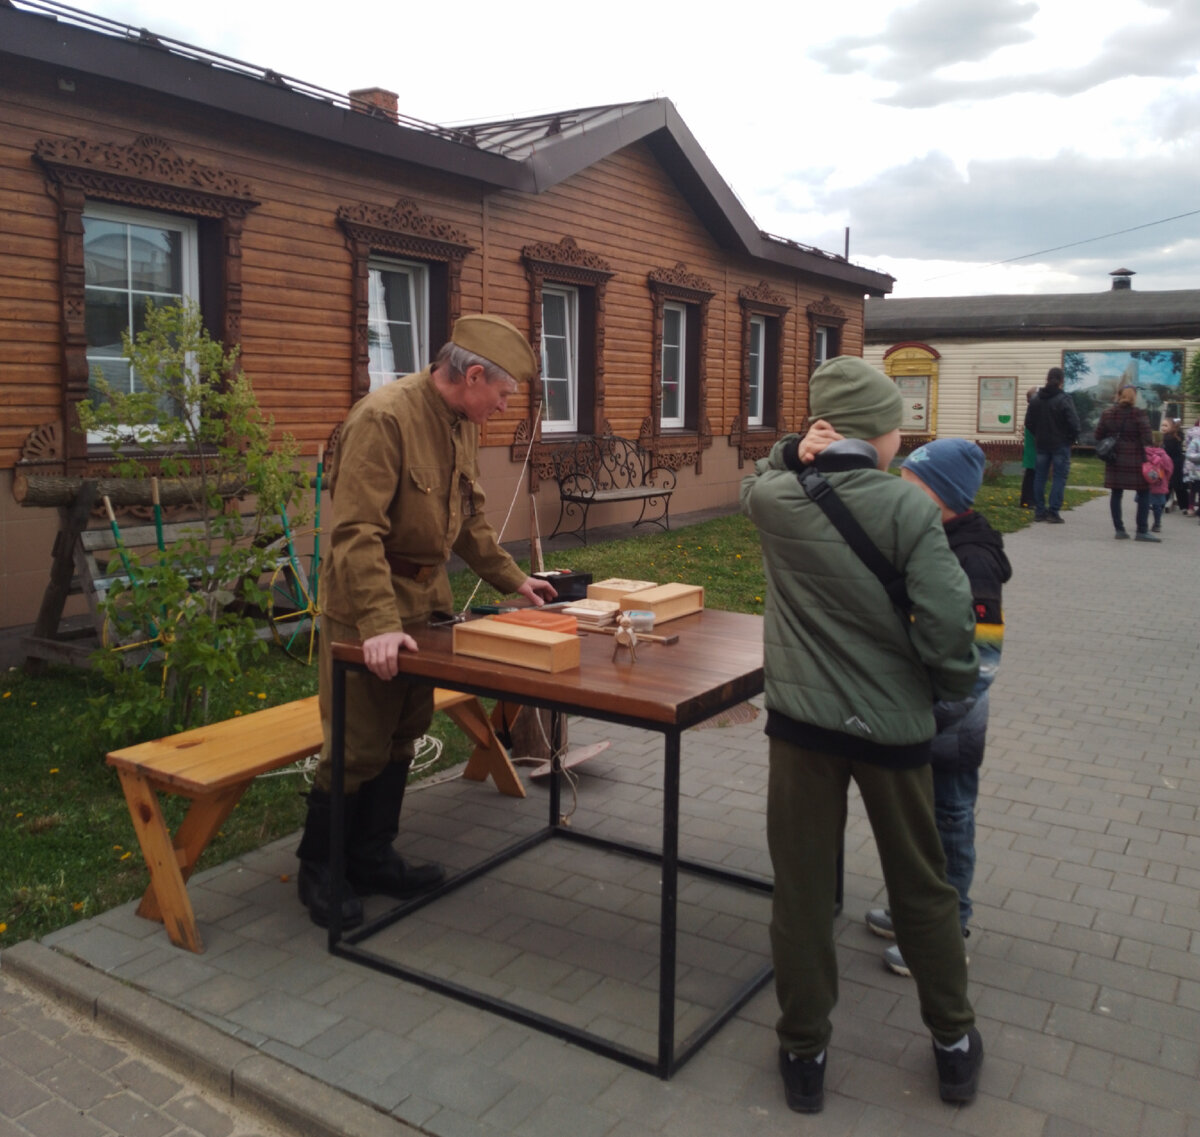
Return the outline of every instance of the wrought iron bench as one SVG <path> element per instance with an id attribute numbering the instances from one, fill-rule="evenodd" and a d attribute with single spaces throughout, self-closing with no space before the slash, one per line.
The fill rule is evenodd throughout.
<path id="1" fill-rule="evenodd" d="M 575 440 L 554 448 L 552 458 L 560 499 L 560 515 L 551 537 L 560 533 L 577 536 L 586 545 L 588 512 L 593 505 L 627 501 L 642 501 L 641 512 L 632 525 L 654 524 L 669 532 L 669 501 L 676 484 L 676 473 L 668 468 L 653 465 L 654 456 L 629 439 L 611 435 Z M 568 519 L 578 521 L 574 528 L 563 528 Z M 656 511 L 647 517 L 647 509 Z"/>

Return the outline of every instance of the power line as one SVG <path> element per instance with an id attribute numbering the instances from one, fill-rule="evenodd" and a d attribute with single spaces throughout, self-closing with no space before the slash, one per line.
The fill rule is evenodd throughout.
<path id="1" fill-rule="evenodd" d="M 1199 209 L 1155 221 L 1134 226 L 1113 232 L 1010 258 L 993 262 L 983 266 L 983 269 L 1003 265 L 1068 249 L 1182 219 L 1200 214 Z M 967 272 L 982 270 L 972 267 L 922 279 L 921 283 L 945 278 Z"/>

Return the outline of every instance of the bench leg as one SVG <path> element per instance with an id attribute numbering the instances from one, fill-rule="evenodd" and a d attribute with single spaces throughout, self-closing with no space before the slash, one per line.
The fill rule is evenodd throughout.
<path id="1" fill-rule="evenodd" d="M 462 775 L 465 780 L 484 781 L 490 774 L 499 792 L 511 796 L 524 798 L 526 793 L 506 750 L 500 742 L 484 709 L 477 697 L 443 709 L 445 713 L 477 744 Z"/>
<path id="2" fill-rule="evenodd" d="M 151 880 L 146 896 L 153 895 L 170 939 L 176 945 L 198 953 L 204 950 L 186 889 L 179 858 L 169 835 L 155 790 L 145 777 L 133 771 L 120 770 L 119 775 L 133 825 Z"/>
<path id="3" fill-rule="evenodd" d="M 228 787 L 211 795 L 193 800 L 184 819 L 172 840 L 181 878 L 186 884 L 203 852 L 232 812 L 250 783 Z M 152 877 L 151 882 L 135 913 L 144 918 L 166 923 Z"/>

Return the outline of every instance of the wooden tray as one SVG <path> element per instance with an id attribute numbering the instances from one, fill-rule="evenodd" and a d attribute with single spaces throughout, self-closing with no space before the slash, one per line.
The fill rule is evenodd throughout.
<path id="1" fill-rule="evenodd" d="M 704 587 L 675 582 L 636 592 L 620 599 L 621 610 L 642 610 L 654 612 L 656 625 L 699 611 L 704 608 Z"/>
<path id="2" fill-rule="evenodd" d="M 556 672 L 577 668 L 580 662 L 580 641 L 578 636 L 504 621 L 497 617 L 487 617 L 456 625 L 453 629 L 453 651 L 458 654 L 502 662 L 546 672 Z"/>

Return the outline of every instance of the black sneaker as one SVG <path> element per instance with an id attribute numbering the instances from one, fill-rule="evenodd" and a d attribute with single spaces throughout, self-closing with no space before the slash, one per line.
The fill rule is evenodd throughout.
<path id="1" fill-rule="evenodd" d="M 972 1101 L 976 1094 L 984 1054 L 981 1036 L 976 1028 L 972 1027 L 967 1033 L 968 1047 L 966 1051 L 941 1049 L 935 1042 L 934 1047 L 941 1101 L 955 1104 L 964 1104 Z"/>
<path id="2" fill-rule="evenodd" d="M 1047 515 L 1046 520 L 1048 523 L 1057 524 L 1065 524 L 1065 520 L 1058 512 L 1052 512 Z"/>
<path id="3" fill-rule="evenodd" d="M 787 1105 L 793 1111 L 803 1113 L 817 1113 L 823 1109 L 823 1085 L 827 1056 L 824 1052 L 818 1059 L 802 1059 L 781 1048 L 779 1054 L 780 1069 L 784 1082 Z"/>

